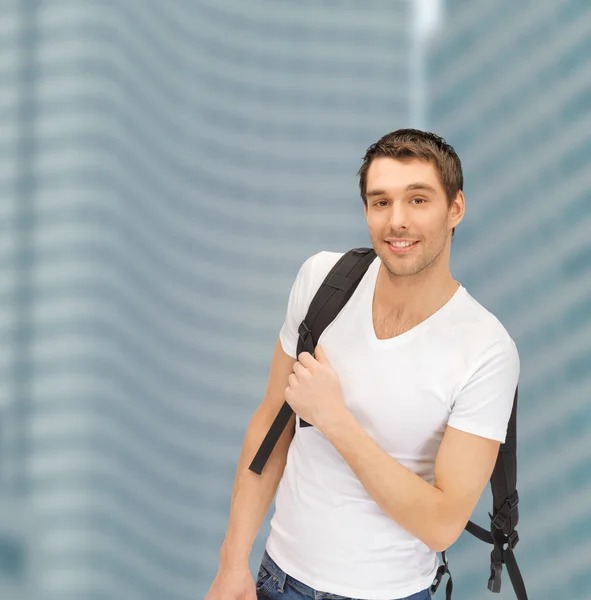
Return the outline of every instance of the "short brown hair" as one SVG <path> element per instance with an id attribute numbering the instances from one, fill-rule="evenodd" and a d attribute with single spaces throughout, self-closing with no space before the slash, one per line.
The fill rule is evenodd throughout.
<path id="1" fill-rule="evenodd" d="M 367 150 L 358 173 L 361 198 L 367 208 L 367 173 L 373 160 L 379 157 L 388 157 L 402 161 L 416 159 L 426 161 L 434 165 L 437 171 L 442 185 L 444 189 L 450 206 L 460 190 L 463 190 L 463 176 L 461 162 L 453 147 L 446 142 L 443 138 L 433 133 L 414 129 L 400 129 L 385 135 L 377 142 L 371 145 Z"/>

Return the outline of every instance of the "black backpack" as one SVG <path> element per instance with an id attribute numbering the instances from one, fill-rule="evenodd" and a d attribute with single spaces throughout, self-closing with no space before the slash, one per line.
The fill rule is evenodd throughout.
<path id="1" fill-rule="evenodd" d="M 517 465 L 516 460 L 516 417 L 518 393 L 516 389 L 512 413 L 508 425 L 506 441 L 501 445 L 495 467 L 490 479 L 493 497 L 493 513 L 489 515 L 491 522 L 489 531 L 469 521 L 464 529 L 482 541 L 493 545 L 491 556 L 491 573 L 487 588 L 494 593 L 500 593 L 502 568 L 505 563 L 517 600 L 528 600 L 523 580 L 514 556 L 514 549 L 519 539 L 516 529 L 518 521 L 518 494 L 516 488 Z M 297 354 L 306 351 L 313 355 L 321 334 L 340 312 L 354 292 L 376 255 L 374 249 L 358 248 L 345 253 L 330 271 L 311 302 L 307 313 L 298 330 Z M 250 466 L 250 470 L 260 475 L 272 451 L 294 412 L 286 401 L 271 426 Z M 439 568 L 430 590 L 435 594 L 445 574 L 449 576 L 446 588 L 446 600 L 451 600 L 453 585 L 445 550 L 442 554 L 443 563 Z M 300 427 L 312 426 L 300 419 Z"/>

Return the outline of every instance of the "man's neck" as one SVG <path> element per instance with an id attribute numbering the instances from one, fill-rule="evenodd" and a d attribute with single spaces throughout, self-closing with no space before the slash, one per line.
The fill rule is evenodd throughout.
<path id="1" fill-rule="evenodd" d="M 417 276 L 392 276 L 382 264 L 380 264 L 374 295 L 374 307 L 383 312 L 420 322 L 435 312 L 450 300 L 459 287 L 459 283 L 453 279 L 448 269 L 439 272 L 433 271 L 422 273 Z"/>

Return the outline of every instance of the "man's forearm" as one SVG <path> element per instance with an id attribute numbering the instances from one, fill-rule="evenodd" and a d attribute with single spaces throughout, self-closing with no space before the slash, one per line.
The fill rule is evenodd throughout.
<path id="1" fill-rule="evenodd" d="M 259 408 L 253 415 L 247 431 L 237 469 L 232 496 L 228 528 L 220 553 L 220 566 L 230 567 L 243 565 L 248 562 L 253 543 L 271 504 L 284 471 L 288 449 L 293 436 L 295 416 L 292 418 L 276 445 L 261 475 L 255 474 L 248 468 L 275 416 Z"/>
<path id="2" fill-rule="evenodd" d="M 342 411 L 332 424 L 324 428 L 323 434 L 344 458 L 370 495 L 387 515 L 434 550 L 440 550 L 442 532 L 445 526 L 444 513 L 444 496 L 442 491 L 409 470 L 389 455 L 374 441 L 348 411 Z"/>

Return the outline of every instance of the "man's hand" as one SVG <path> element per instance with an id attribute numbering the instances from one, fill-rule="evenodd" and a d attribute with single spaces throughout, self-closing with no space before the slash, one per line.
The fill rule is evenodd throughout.
<path id="1" fill-rule="evenodd" d="M 321 431 L 338 415 L 346 411 L 338 376 L 331 366 L 321 346 L 317 345 L 315 352 L 316 358 L 307 352 L 301 353 L 293 368 L 293 372 L 289 377 L 289 385 L 285 391 L 285 399 L 298 416 Z"/>
<path id="2" fill-rule="evenodd" d="M 256 586 L 249 568 L 245 567 L 220 569 L 211 585 L 209 592 L 205 595 L 205 600 L 257 600 Z"/>

